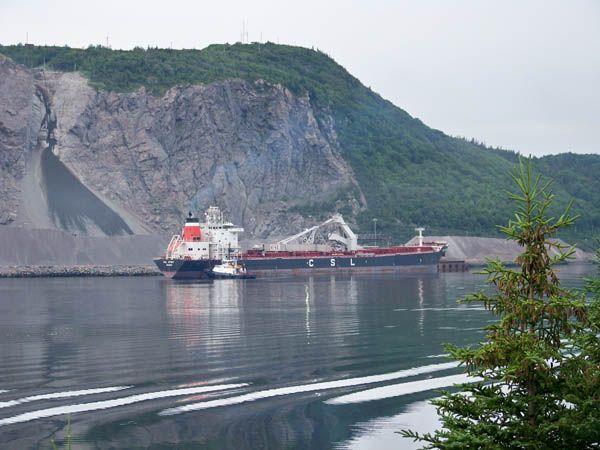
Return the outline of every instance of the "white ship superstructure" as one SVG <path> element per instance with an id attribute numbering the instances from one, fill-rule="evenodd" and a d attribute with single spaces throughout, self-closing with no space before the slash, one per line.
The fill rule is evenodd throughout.
<path id="1" fill-rule="evenodd" d="M 238 236 L 244 229 L 224 220 L 223 214 L 219 207 L 211 206 L 205 213 L 205 223 L 200 223 L 198 218 L 194 217 L 190 213 L 183 228 L 181 235 L 174 235 L 167 248 L 166 259 L 218 260 L 225 259 L 239 254 L 240 250 Z"/>

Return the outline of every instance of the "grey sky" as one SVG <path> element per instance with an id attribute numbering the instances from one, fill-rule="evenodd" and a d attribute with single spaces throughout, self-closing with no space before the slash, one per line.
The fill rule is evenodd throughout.
<path id="1" fill-rule="evenodd" d="M 131 48 L 136 45 L 181 48 L 202 48 L 211 43 L 239 41 L 243 20 L 247 26 L 250 41 L 263 40 L 319 48 L 333 57 L 366 85 L 431 126 L 449 134 L 475 138 L 488 144 L 535 154 L 564 152 L 600 153 L 600 1 L 365 1 L 342 0 L 289 2 L 260 0 L 244 1 L 144 1 L 0 0 L 0 42 L 4 44 L 25 42 L 27 34 L 30 43 L 84 47 L 90 44 L 106 44 L 107 35 L 112 48 Z"/>

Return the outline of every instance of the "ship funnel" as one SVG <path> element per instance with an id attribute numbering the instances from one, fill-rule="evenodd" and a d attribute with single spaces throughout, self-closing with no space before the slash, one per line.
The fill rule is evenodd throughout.
<path id="1" fill-rule="evenodd" d="M 185 224 L 182 233 L 183 240 L 187 242 L 196 241 L 201 241 L 201 231 L 199 222 L 199 218 L 193 216 L 191 211 L 188 216 L 185 220 Z"/>

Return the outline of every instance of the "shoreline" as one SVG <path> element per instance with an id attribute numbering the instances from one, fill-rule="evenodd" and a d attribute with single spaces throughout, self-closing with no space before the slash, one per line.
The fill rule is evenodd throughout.
<path id="1" fill-rule="evenodd" d="M 155 276 L 162 276 L 161 272 L 153 265 L 77 265 L 69 266 L 47 265 L 31 266 L 6 266 L 0 267 L 0 278 L 31 278 L 54 277 L 124 277 Z"/>
<path id="2" fill-rule="evenodd" d="M 26 266 L 0 266 L 0 279 L 5 278 L 62 278 L 71 277 L 75 278 L 80 277 L 143 277 L 162 276 L 162 273 L 153 265 L 41 265 L 37 266 L 31 265 Z M 469 262 L 467 272 L 476 272 L 486 266 L 486 263 Z M 571 266 L 589 266 L 594 264 L 590 261 L 573 261 L 568 263 L 559 265 L 560 267 Z M 515 267 L 514 262 L 506 262 L 505 267 Z"/>

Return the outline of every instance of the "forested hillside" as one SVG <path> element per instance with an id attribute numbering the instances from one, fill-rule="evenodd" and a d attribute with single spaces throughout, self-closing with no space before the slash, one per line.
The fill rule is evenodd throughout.
<path id="1" fill-rule="evenodd" d="M 0 52 L 28 67 L 44 66 L 55 71 L 81 71 L 97 89 L 121 92 L 134 90 L 143 87 L 158 97 L 175 85 L 204 84 L 230 79 L 261 80 L 285 86 L 297 95 L 308 94 L 319 121 L 333 116 L 339 149 L 352 168 L 368 207 L 356 217 L 362 232 L 371 230 L 372 219 L 377 218 L 378 232 L 405 238 L 412 235 L 412 227 L 419 225 L 426 226 L 430 234 L 496 235 L 495 225 L 505 222 L 510 210 L 505 192 L 511 185 L 507 173 L 517 159 L 516 153 L 482 146 L 473 141 L 451 137 L 429 127 L 363 85 L 325 53 L 292 46 L 256 44 L 212 45 L 202 50 L 136 49 L 127 52 L 100 47 L 76 49 L 66 47 L 0 46 Z M 589 247 L 600 227 L 600 156 L 565 154 L 537 159 L 536 166 L 542 173 L 556 180 L 554 188 L 561 206 L 571 198 L 575 200 L 575 210 L 583 216 L 575 229 L 565 231 L 563 238 Z M 335 207 L 336 197 L 328 200 L 294 206 L 295 211 L 314 216 L 329 214 Z M 342 197 L 351 193 L 340 191 L 337 195 Z"/>

